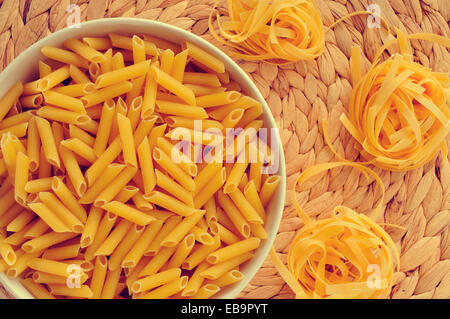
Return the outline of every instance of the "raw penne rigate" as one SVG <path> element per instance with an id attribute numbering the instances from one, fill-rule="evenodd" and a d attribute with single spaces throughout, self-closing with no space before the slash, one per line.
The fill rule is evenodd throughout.
<path id="1" fill-rule="evenodd" d="M 266 210 L 281 181 L 276 167 L 278 146 L 269 145 L 270 133 L 263 133 L 262 104 L 241 92 L 240 86 L 230 78 L 223 62 L 193 43 L 176 44 L 145 35 L 109 34 L 103 37 L 89 37 L 68 40 L 60 47 L 43 47 L 38 77 L 31 82 L 14 84 L 0 100 L 0 271 L 19 279 L 35 298 L 208 298 L 245 278 L 240 268 L 254 256 L 255 251 L 266 238 Z"/>

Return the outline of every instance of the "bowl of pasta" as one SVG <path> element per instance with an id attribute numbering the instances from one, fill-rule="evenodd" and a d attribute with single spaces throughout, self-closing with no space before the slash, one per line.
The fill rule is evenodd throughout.
<path id="1" fill-rule="evenodd" d="M 285 164 L 279 134 L 269 108 L 253 82 L 233 60 L 206 40 L 173 26 L 148 20 L 122 18 L 96 20 L 61 30 L 39 41 L 20 54 L 0 75 L 0 282 L 14 298 L 236 298 L 262 265 L 274 241 L 284 208 L 285 188 Z"/>

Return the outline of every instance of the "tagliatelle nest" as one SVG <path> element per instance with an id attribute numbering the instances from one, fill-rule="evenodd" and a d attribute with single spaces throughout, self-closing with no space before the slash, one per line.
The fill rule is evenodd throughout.
<path id="1" fill-rule="evenodd" d="M 222 43 L 234 49 L 229 55 L 248 60 L 264 60 L 271 63 L 278 64 L 315 59 L 324 51 L 325 41 L 322 18 L 314 1 L 308 0 L 228 0 L 228 19 L 224 21 L 217 13 L 218 34 L 214 29 L 212 22 L 212 12 L 209 18 L 209 26 L 211 34 Z"/>
<path id="2" fill-rule="evenodd" d="M 434 72 L 413 61 L 406 38 L 418 38 L 433 41 L 448 46 L 450 41 L 437 36 L 433 38 L 426 34 L 406 35 L 398 31 L 396 40 L 399 44 L 400 54 L 394 55 L 382 63 L 374 62 L 367 73 L 361 79 L 360 54 L 360 47 L 353 48 L 352 63 L 354 88 L 348 108 L 348 115 L 341 115 L 342 123 L 361 146 L 361 155 L 371 163 L 381 168 L 396 171 L 401 171 L 415 169 L 425 164 L 435 156 L 439 149 L 443 149 L 443 157 L 447 158 L 447 147 L 445 139 L 450 130 L 450 111 L 449 107 L 450 95 L 450 79 L 448 73 L 442 73 Z M 381 54 L 386 46 L 381 48 L 377 56 Z"/>

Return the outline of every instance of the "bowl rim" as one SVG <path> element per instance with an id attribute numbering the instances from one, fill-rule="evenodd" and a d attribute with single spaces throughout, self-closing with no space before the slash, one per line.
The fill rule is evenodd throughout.
<path id="1" fill-rule="evenodd" d="M 251 260 L 251 269 L 244 271 L 246 275 L 244 279 L 234 284 L 218 294 L 217 298 L 226 299 L 231 299 L 236 298 L 243 289 L 253 278 L 261 267 L 264 261 L 269 255 L 270 248 L 273 246 L 281 221 L 283 215 L 286 192 L 286 166 L 282 142 L 279 129 L 270 109 L 261 93 L 253 81 L 233 59 L 213 44 L 199 36 L 193 33 L 167 23 L 139 18 L 133 17 L 128 18 L 121 17 L 117 18 L 105 18 L 83 22 L 76 26 L 75 28 L 67 27 L 57 31 L 41 39 L 20 53 L 0 74 L 0 83 L 4 82 L 15 69 L 18 65 L 29 58 L 30 52 L 38 50 L 49 43 L 59 38 L 58 42 L 60 46 L 64 40 L 80 36 L 73 34 L 75 29 L 83 33 L 83 30 L 95 27 L 101 28 L 108 26 L 122 24 L 144 28 L 144 27 L 160 29 L 164 29 L 169 33 L 178 33 L 179 36 L 199 46 L 220 59 L 224 62 L 228 71 L 232 70 L 238 77 L 240 82 L 245 82 L 247 87 L 246 94 L 251 96 L 262 103 L 263 110 L 264 122 L 268 123 L 270 128 L 276 128 L 271 132 L 271 137 L 277 140 L 279 147 L 279 165 L 277 174 L 281 177 L 281 182 L 274 196 L 278 199 L 275 207 L 271 207 L 271 213 L 276 215 L 273 221 L 274 223 L 270 229 L 266 229 L 268 236 L 262 243 L 258 249 L 259 250 Z M 0 273 L 0 281 L 4 286 L 8 292 L 18 299 L 29 298 L 34 298 L 22 285 L 18 280 L 7 277 L 5 273 Z M 129 34 L 130 32 L 112 31 L 116 33 Z M 105 30 L 102 34 L 106 35 L 111 31 Z M 273 198 L 269 206 L 274 206 Z M 82 36 L 89 36 L 88 32 Z M 8 86 L 4 91 L 6 92 L 9 88 Z"/>

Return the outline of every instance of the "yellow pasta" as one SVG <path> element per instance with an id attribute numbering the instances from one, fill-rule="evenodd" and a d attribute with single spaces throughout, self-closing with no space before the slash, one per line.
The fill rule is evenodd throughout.
<path id="1" fill-rule="evenodd" d="M 16 83 L 0 100 L 0 257 L 0 272 L 23 279 L 24 286 L 38 298 L 191 298 L 210 298 L 220 291 L 220 287 L 234 283 L 240 279 L 236 257 L 255 250 L 267 235 L 264 228 L 265 210 L 278 184 L 276 176 L 261 176 L 260 170 L 270 159 L 270 154 L 255 164 L 247 157 L 239 156 L 250 148 L 263 124 L 261 103 L 244 94 L 220 60 L 194 44 L 184 42 L 182 50 L 178 44 L 146 35 L 126 35 L 110 34 L 106 37 L 98 36 L 66 40 L 63 48 L 47 46 L 41 49 L 47 60 L 39 62 L 39 76 L 26 83 Z M 244 131 L 229 141 L 223 137 L 227 129 L 244 126 Z M 233 154 L 222 153 L 233 149 Z M 244 163 L 237 164 L 244 157 Z"/>

